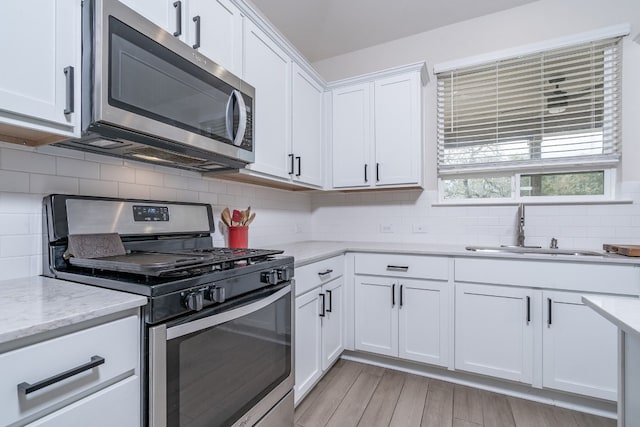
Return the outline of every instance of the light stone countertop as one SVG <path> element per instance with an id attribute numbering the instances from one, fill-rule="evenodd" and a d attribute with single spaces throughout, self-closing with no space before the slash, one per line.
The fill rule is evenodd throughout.
<path id="1" fill-rule="evenodd" d="M 601 315 L 628 334 L 635 334 L 637 338 L 640 338 L 640 298 L 616 296 L 583 296 L 582 301 Z"/>
<path id="2" fill-rule="evenodd" d="M 0 344 L 85 321 L 131 309 L 144 305 L 147 301 L 146 297 L 60 280 L 38 276 L 0 281 Z"/>
<path id="3" fill-rule="evenodd" d="M 614 264 L 640 264 L 640 258 L 627 257 L 613 254 L 605 254 L 601 257 L 597 256 L 585 256 L 534 254 L 506 253 L 467 251 L 463 245 L 402 243 L 368 242 L 338 241 L 305 241 L 301 242 L 276 245 L 269 245 L 274 249 L 280 249 L 285 251 L 284 255 L 294 256 L 295 260 L 295 266 L 298 267 L 349 252 L 358 252 L 427 255 L 491 258 L 548 261 L 580 262 Z"/>

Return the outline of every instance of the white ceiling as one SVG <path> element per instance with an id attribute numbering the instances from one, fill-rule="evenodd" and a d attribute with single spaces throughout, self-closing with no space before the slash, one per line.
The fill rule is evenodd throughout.
<path id="1" fill-rule="evenodd" d="M 309 60 L 313 62 L 436 28 L 529 3 L 536 0 L 336 0 L 251 0 L 257 7 L 289 40 Z"/>

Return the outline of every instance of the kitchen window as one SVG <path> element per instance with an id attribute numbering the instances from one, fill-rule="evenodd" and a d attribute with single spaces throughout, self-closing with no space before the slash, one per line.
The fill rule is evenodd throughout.
<path id="1" fill-rule="evenodd" d="M 471 59 L 466 64 L 456 63 L 443 64 L 435 67 L 437 79 L 438 161 L 439 192 L 441 201 L 480 201 L 489 202 L 512 201 L 575 201 L 610 200 L 614 198 L 615 174 L 620 159 L 621 71 L 621 36 L 628 32 L 628 26 L 617 26 L 590 35 L 552 43 L 525 47 L 518 53 L 496 54 L 497 60 Z"/>

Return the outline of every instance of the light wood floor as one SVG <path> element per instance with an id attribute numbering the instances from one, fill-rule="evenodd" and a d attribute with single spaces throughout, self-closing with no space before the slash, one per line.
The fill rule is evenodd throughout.
<path id="1" fill-rule="evenodd" d="M 295 414 L 295 427 L 348 427 L 352 426 L 369 427 L 387 426 L 454 427 L 616 427 L 616 421 L 595 416 L 441 381 L 350 361 L 339 360 L 297 408 Z"/>

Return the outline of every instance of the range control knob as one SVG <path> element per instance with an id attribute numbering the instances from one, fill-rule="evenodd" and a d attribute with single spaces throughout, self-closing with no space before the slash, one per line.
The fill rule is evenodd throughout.
<path id="1" fill-rule="evenodd" d="M 199 311 L 203 309 L 204 303 L 204 291 L 200 290 L 198 291 L 190 292 L 185 295 L 184 299 L 184 303 L 187 308 L 191 310 Z"/>
<path id="2" fill-rule="evenodd" d="M 208 299 L 216 303 L 221 303 L 225 302 L 226 298 L 226 294 L 225 289 L 224 287 L 214 286 L 209 289 L 208 294 Z"/>
<path id="3" fill-rule="evenodd" d="M 278 275 L 278 279 L 281 281 L 287 281 L 291 280 L 292 276 L 292 270 L 286 267 L 284 268 L 280 268 L 276 270 Z"/>
<path id="4" fill-rule="evenodd" d="M 262 272 L 261 277 L 261 281 L 270 285 L 273 285 L 278 283 L 278 274 L 277 270 L 273 270 L 266 272 Z"/>

